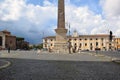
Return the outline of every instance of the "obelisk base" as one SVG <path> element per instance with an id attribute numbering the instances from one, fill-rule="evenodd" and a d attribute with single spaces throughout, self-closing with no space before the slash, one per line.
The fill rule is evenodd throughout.
<path id="1" fill-rule="evenodd" d="M 54 48 L 54 53 L 59 53 L 64 54 L 68 53 L 68 48 L 67 43 L 55 43 Z"/>
<path id="2" fill-rule="evenodd" d="M 57 29 L 55 29 L 56 33 L 56 39 L 54 47 L 54 52 L 57 53 L 68 53 L 68 48 L 66 35 L 67 31 L 67 29 L 61 28 Z"/>

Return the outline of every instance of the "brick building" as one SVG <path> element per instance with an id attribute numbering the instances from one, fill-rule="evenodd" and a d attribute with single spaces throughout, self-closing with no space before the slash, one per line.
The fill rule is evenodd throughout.
<path id="1" fill-rule="evenodd" d="M 16 48 L 16 36 L 12 35 L 11 32 L 10 32 L 6 30 L 2 31 L 0 31 L 0 49 L 5 49 L 9 48 L 13 50 L 17 49 Z"/>
<path id="2" fill-rule="evenodd" d="M 20 37 L 17 37 L 16 40 L 16 49 L 27 50 L 29 49 L 29 42 L 25 41 L 24 38 Z"/>

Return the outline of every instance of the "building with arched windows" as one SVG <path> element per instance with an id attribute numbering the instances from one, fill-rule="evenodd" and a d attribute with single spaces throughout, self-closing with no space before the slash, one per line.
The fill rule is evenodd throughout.
<path id="1" fill-rule="evenodd" d="M 89 35 L 80 35 L 76 32 L 78 31 L 74 31 L 73 35 L 69 36 L 67 36 L 67 41 L 70 41 L 71 42 L 72 50 L 78 51 L 81 50 L 86 50 L 93 51 L 97 49 L 100 50 L 105 50 L 103 51 L 108 50 L 110 49 L 109 38 L 109 34 L 103 34 Z M 55 37 L 56 36 L 47 36 L 49 37 L 45 37 L 43 40 L 43 48 L 50 49 L 54 51 Z M 114 42 L 115 36 L 113 36 L 113 42 L 111 44 L 111 48 L 113 51 L 116 47 L 116 42 Z"/>
<path id="2" fill-rule="evenodd" d="M 29 42 L 25 41 L 24 38 L 20 37 L 17 37 L 11 34 L 12 33 L 6 30 L 2 30 L 4 31 L 0 31 L 0 50 L 8 49 L 9 48 L 13 50 L 17 49 L 21 49 L 28 50 L 29 44 Z"/>
<path id="3" fill-rule="evenodd" d="M 115 38 L 116 45 L 116 49 L 119 50 L 120 50 L 120 38 L 116 37 L 118 38 Z"/>

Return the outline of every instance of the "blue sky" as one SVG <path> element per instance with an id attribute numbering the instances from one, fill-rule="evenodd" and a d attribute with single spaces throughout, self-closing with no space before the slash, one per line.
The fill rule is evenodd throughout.
<path id="1" fill-rule="evenodd" d="M 77 6 L 86 6 L 87 5 L 90 9 L 91 10 L 98 14 L 101 14 L 102 13 L 102 9 L 100 5 L 99 4 L 100 1 L 98 0 L 70 0 L 70 4 L 71 3 Z M 44 6 L 43 5 L 43 1 L 45 0 L 26 0 L 27 4 L 31 4 Z M 51 2 L 57 5 L 57 0 L 48 0 Z M 66 0 L 66 1 L 67 1 L 68 0 Z"/>
<path id="2" fill-rule="evenodd" d="M 21 37 L 23 37 L 32 44 L 37 44 L 42 42 L 42 38 L 48 36 L 55 35 L 55 33 L 54 29 L 56 29 L 57 25 L 57 0 L 0 0 L 0 29 L 1 31 L 6 29 L 8 30 L 14 35 Z M 65 7 L 66 19 L 66 23 L 70 23 L 71 25 L 71 31 L 72 33 L 75 29 L 77 30 L 79 34 L 108 34 L 108 31 L 112 29 L 115 36 L 119 37 L 120 31 L 120 10 L 119 6 L 120 0 L 77 0 L 65 0 Z M 67 28 L 68 28 L 67 24 L 66 27 Z M 43 34 L 44 32 L 44 36 Z"/>

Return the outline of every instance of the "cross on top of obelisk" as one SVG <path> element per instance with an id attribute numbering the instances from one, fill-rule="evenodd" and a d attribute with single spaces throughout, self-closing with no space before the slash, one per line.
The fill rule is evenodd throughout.
<path id="1" fill-rule="evenodd" d="M 64 0 L 58 0 L 58 27 L 56 28 L 63 28 L 64 30 L 65 26 L 65 13 L 64 4 Z"/>

